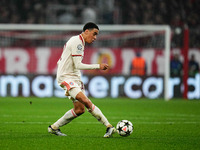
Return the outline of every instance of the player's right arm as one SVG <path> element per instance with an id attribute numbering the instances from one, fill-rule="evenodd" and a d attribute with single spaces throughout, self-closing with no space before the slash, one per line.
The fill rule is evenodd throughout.
<path id="1" fill-rule="evenodd" d="M 75 69 L 82 70 L 100 69 L 103 68 L 101 69 L 105 69 L 107 68 L 106 65 L 94 64 L 86 64 L 82 63 L 82 61 L 84 54 L 84 44 L 77 38 L 75 38 L 70 41 L 68 46 L 70 47 L 71 51 L 72 58 L 74 66 Z"/>
<path id="2" fill-rule="evenodd" d="M 109 68 L 108 64 L 103 63 L 101 64 L 85 64 L 81 62 L 82 60 L 82 56 L 74 56 L 73 58 L 74 64 L 76 69 L 83 70 L 99 69 L 103 70 L 107 70 Z"/>
<path id="3" fill-rule="evenodd" d="M 101 64 L 100 65 L 100 69 L 103 70 L 107 70 L 109 68 L 108 64 L 103 64 L 105 63 Z"/>
<path id="4" fill-rule="evenodd" d="M 86 64 L 82 63 L 82 56 L 81 55 L 79 56 L 71 56 L 73 57 L 73 61 L 74 63 L 75 69 L 84 70 L 99 69 L 101 69 L 101 65 L 99 64 Z M 102 68 L 104 68 L 103 65 Z"/>

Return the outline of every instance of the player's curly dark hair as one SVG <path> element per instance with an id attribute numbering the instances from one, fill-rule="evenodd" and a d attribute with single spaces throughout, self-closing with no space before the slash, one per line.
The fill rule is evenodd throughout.
<path id="1" fill-rule="evenodd" d="M 85 24 L 83 28 L 83 32 L 84 31 L 87 29 L 91 29 L 95 28 L 99 30 L 99 28 L 96 24 L 92 22 L 89 22 Z"/>

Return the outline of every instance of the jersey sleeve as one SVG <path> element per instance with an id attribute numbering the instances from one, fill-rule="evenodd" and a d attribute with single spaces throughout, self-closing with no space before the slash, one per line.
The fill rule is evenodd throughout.
<path id="1" fill-rule="evenodd" d="M 74 66 L 76 69 L 83 70 L 99 69 L 100 67 L 100 65 L 98 64 L 86 64 L 82 63 L 82 61 L 84 54 L 84 46 L 80 43 L 75 43 L 71 45 L 72 53 L 72 57 L 74 64 Z"/>
<path id="2" fill-rule="evenodd" d="M 100 64 L 86 64 L 82 63 L 82 56 L 73 56 L 73 61 L 76 69 L 83 70 L 84 70 L 99 69 L 100 68 Z"/>
<path id="3" fill-rule="evenodd" d="M 71 48 L 72 52 L 71 50 L 72 54 L 72 58 L 73 57 L 75 56 L 75 57 L 79 56 L 83 56 L 84 54 L 84 46 L 82 44 L 74 42 L 75 43 L 71 43 Z"/>

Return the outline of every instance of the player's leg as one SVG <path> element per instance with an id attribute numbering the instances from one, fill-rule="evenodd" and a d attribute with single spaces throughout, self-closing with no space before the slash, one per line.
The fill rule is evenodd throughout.
<path id="1" fill-rule="evenodd" d="M 88 110 L 88 112 L 90 112 L 96 119 L 107 127 L 106 134 L 105 133 L 104 137 L 109 137 L 115 132 L 116 132 L 115 128 L 109 123 L 107 119 L 103 114 L 99 108 L 93 104 L 83 92 L 79 92 L 76 96 L 76 99 L 85 105 Z"/>
<path id="2" fill-rule="evenodd" d="M 78 101 L 74 101 L 73 104 L 74 104 L 74 108 L 73 108 L 65 113 L 59 120 L 52 125 L 52 128 L 53 126 L 56 130 L 57 129 L 62 126 L 67 124 L 77 117 L 78 116 L 79 116 L 85 112 L 85 108 L 83 104 Z"/>
<path id="3" fill-rule="evenodd" d="M 49 125 L 48 131 L 51 133 L 62 136 L 66 136 L 65 134 L 61 133 L 60 129 L 59 128 L 71 122 L 71 121 L 85 112 L 85 107 L 81 102 L 77 101 L 73 101 L 74 106 L 75 107 L 69 110 L 59 119 L 53 124 L 50 127 Z"/>
<path id="4" fill-rule="evenodd" d="M 77 94 L 77 93 L 81 92 L 81 89 L 79 88 L 72 88 L 68 91 L 69 93 L 67 94 L 69 94 L 71 98 L 70 98 L 73 102 L 74 106 L 75 107 L 69 110 L 59 119 L 53 124 L 48 127 L 48 130 L 50 133 L 62 136 L 67 136 L 62 133 L 61 133 L 59 128 L 67 124 L 77 117 L 84 113 L 85 111 L 85 107 L 82 103 L 75 99 L 75 98 Z"/>

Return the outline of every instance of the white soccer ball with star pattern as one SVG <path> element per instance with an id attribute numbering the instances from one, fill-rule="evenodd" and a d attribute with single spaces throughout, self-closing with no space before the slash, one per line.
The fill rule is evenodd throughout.
<path id="1" fill-rule="evenodd" d="M 117 131 L 119 135 L 125 137 L 130 135 L 133 131 L 133 126 L 131 122 L 127 120 L 122 120 L 118 122 L 116 128 Z"/>

